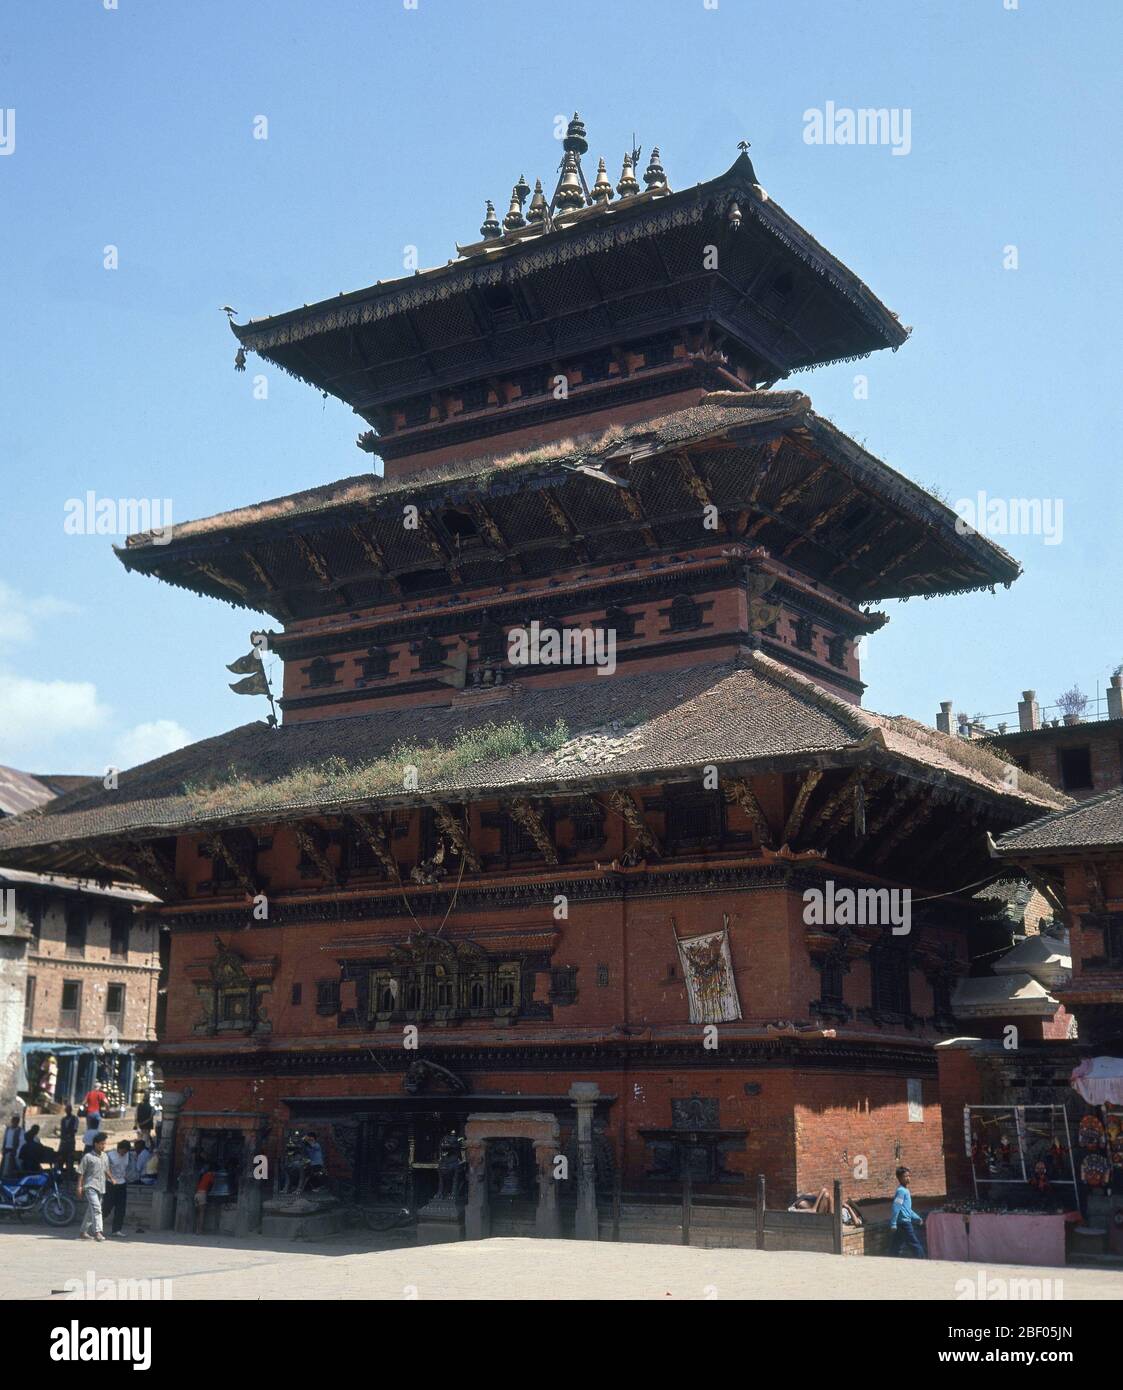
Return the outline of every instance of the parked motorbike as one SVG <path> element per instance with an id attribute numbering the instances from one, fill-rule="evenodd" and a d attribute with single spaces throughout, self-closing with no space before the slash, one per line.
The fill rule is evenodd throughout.
<path id="1" fill-rule="evenodd" d="M 47 1223 L 54 1226 L 65 1226 L 74 1220 L 76 1212 L 75 1200 L 60 1189 L 57 1173 L 52 1171 L 28 1175 L 15 1179 L 7 1179 L 0 1182 L 0 1214 L 12 1212 L 19 1221 L 26 1214 L 41 1214 Z"/>

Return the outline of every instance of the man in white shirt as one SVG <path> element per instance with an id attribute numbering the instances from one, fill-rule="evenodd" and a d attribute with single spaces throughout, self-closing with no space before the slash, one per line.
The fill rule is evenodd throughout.
<path id="1" fill-rule="evenodd" d="M 125 1219 L 130 1162 L 130 1145 L 128 1140 L 121 1140 L 108 1156 L 109 1173 L 113 1184 L 106 1193 L 104 1216 L 107 1221 L 112 1216 L 111 1236 L 122 1236 Z"/>
<path id="2" fill-rule="evenodd" d="M 19 1115 L 12 1115 L 4 1131 L 2 1150 L 2 1166 L 0 1174 L 4 1179 L 15 1179 L 18 1175 L 17 1157 L 20 1149 L 26 1140 Z"/>

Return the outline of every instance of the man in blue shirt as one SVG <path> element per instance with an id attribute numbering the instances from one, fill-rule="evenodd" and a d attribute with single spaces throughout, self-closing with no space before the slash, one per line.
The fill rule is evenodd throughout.
<path id="1" fill-rule="evenodd" d="M 923 1224 L 921 1218 L 912 1208 L 910 1189 L 910 1170 L 903 1166 L 896 1169 L 898 1185 L 894 1196 L 890 1224 L 892 1232 L 890 1254 L 895 1255 L 903 1254 L 907 1257 L 925 1258 L 925 1252 L 915 1229 Z"/>

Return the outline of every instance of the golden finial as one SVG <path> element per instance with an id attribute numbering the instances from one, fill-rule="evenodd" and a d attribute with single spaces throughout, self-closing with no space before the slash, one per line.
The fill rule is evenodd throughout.
<path id="1" fill-rule="evenodd" d="M 599 159 L 597 175 L 591 193 L 591 197 L 594 203 L 605 205 L 613 198 L 613 191 L 611 183 L 607 175 L 605 161 L 603 157 Z"/>
<path id="2" fill-rule="evenodd" d="M 480 229 L 481 235 L 486 239 L 493 239 L 501 236 L 502 230 L 495 213 L 494 205 L 489 199 L 486 203 L 485 219 Z"/>
<path id="3" fill-rule="evenodd" d="M 572 150 L 567 150 L 564 157 L 561 176 L 554 197 L 554 207 L 564 212 L 585 206 L 585 196 L 581 181 L 577 154 Z"/>
<path id="4" fill-rule="evenodd" d="M 526 226 L 526 220 L 522 213 L 520 193 L 521 181 L 513 187 L 511 197 L 509 209 L 503 220 L 503 229 L 508 232 L 517 230 Z"/>
<path id="5" fill-rule="evenodd" d="M 644 182 L 649 191 L 668 191 L 666 176 L 660 161 L 660 153 L 658 147 L 653 147 L 648 165 L 644 175 Z"/>
<path id="6" fill-rule="evenodd" d="M 537 179 L 527 214 L 527 223 L 536 224 L 544 222 L 547 215 L 548 208 L 542 187 L 541 179 Z"/>
<path id="7" fill-rule="evenodd" d="M 630 153 L 625 153 L 621 177 L 616 189 L 617 193 L 623 198 L 639 193 L 639 184 L 635 177 L 634 173 L 632 157 Z"/>

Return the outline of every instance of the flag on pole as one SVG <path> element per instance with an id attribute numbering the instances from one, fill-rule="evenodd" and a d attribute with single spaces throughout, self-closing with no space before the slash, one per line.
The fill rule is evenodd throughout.
<path id="1" fill-rule="evenodd" d="M 709 1023 L 739 1020 L 742 1016 L 733 970 L 728 938 L 728 919 L 726 915 L 720 931 L 685 939 L 675 938 L 687 986 L 691 1023 Z"/>
<path id="2" fill-rule="evenodd" d="M 252 649 L 250 652 L 233 662 L 227 665 L 227 669 L 234 674 L 245 675 L 250 674 L 261 669 L 261 659 L 256 649 Z"/>
<path id="3" fill-rule="evenodd" d="M 235 693 L 243 695 L 270 695 L 270 690 L 263 670 L 259 667 L 257 671 L 239 681 L 230 683 L 230 689 Z"/>

